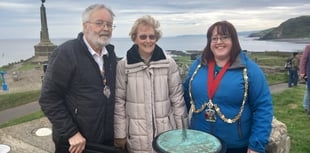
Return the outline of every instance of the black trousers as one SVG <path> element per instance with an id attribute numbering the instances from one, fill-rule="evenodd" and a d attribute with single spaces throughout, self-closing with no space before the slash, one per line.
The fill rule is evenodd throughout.
<path id="1" fill-rule="evenodd" d="M 245 148 L 228 148 L 225 153 L 247 153 L 248 147 L 243 147 Z"/>

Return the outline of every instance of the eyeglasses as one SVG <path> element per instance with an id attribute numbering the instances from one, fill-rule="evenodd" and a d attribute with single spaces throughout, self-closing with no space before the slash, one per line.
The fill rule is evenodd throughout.
<path id="1" fill-rule="evenodd" d="M 154 35 L 139 35 L 138 37 L 140 38 L 138 39 L 145 40 L 147 39 L 147 37 L 151 40 L 155 40 L 156 38 L 156 36 Z"/>
<path id="2" fill-rule="evenodd" d="M 113 25 L 113 23 L 105 21 L 98 20 L 98 21 L 93 22 L 87 21 L 87 23 L 95 24 L 97 27 L 103 27 L 103 28 L 107 27 L 109 29 L 115 29 L 115 27 L 117 26 Z"/>
<path id="3" fill-rule="evenodd" d="M 222 35 L 218 37 L 211 37 L 211 42 L 213 43 L 217 43 L 219 39 L 221 42 L 228 42 L 226 41 L 230 40 L 231 37 L 227 35 Z"/>

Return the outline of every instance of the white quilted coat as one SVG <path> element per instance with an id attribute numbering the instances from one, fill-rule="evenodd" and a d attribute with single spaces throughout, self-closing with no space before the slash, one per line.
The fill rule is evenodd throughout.
<path id="1" fill-rule="evenodd" d="M 151 61 L 149 66 L 142 62 L 127 64 L 127 59 L 125 58 L 118 62 L 116 78 L 116 98 L 115 105 L 114 126 L 115 138 L 127 138 L 127 145 L 129 152 L 136 153 L 147 153 L 154 152 L 152 145 L 153 139 L 159 134 L 165 131 L 178 128 L 182 128 L 182 121 L 181 116 L 183 115 L 187 120 L 187 112 L 183 97 L 183 93 L 182 84 L 178 70 L 177 65 L 173 59 L 168 57 L 167 59 L 163 59 L 156 61 Z"/>

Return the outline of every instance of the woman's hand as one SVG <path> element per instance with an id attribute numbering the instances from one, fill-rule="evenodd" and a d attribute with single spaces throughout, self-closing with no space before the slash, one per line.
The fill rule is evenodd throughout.
<path id="1" fill-rule="evenodd" d="M 260 153 L 255 151 L 254 151 L 248 148 L 248 149 L 247 153 Z"/>

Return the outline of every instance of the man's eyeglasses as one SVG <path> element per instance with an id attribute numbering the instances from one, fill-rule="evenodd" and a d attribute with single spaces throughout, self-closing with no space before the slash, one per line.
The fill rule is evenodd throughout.
<path id="1" fill-rule="evenodd" d="M 97 21 L 93 22 L 87 21 L 87 23 L 95 24 L 97 27 L 103 27 L 103 28 L 107 27 L 109 29 L 115 29 L 116 26 L 112 24 L 114 23 L 103 21 Z"/>
<path id="2" fill-rule="evenodd" d="M 211 43 L 217 43 L 219 39 L 221 42 L 228 42 L 226 41 L 230 40 L 231 37 L 227 35 L 222 35 L 220 36 L 219 36 L 215 37 L 217 36 L 211 37 Z"/>
<path id="3" fill-rule="evenodd" d="M 155 40 L 156 38 L 156 36 L 154 35 L 139 35 L 138 37 L 140 38 L 138 39 L 145 40 L 147 39 L 147 37 L 151 40 Z"/>

